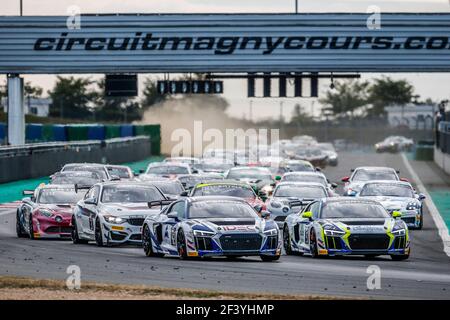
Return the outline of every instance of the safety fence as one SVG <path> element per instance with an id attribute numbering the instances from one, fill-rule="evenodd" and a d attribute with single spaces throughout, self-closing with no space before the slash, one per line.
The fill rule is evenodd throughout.
<path id="1" fill-rule="evenodd" d="M 440 149 L 441 152 L 446 154 L 450 154 L 450 121 L 441 121 L 439 124 L 437 137 L 436 141 L 436 145 L 438 149 Z"/>

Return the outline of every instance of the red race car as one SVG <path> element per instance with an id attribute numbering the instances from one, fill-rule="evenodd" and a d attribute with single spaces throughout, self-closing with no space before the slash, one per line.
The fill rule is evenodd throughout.
<path id="1" fill-rule="evenodd" d="M 24 195 L 30 195 L 31 197 L 24 198 L 17 210 L 16 231 L 18 237 L 29 237 L 30 239 L 45 238 L 70 239 L 72 230 L 71 221 L 73 208 L 79 200 L 83 198 L 85 191 L 80 190 L 76 190 L 75 186 L 67 185 L 41 185 L 34 191 L 24 191 Z"/>

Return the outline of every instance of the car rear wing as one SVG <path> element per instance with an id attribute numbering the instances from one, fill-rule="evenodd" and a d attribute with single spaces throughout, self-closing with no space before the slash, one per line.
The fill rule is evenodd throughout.
<path id="1" fill-rule="evenodd" d="M 34 190 L 23 190 L 23 192 L 22 192 L 24 196 L 33 196 L 34 194 Z"/>
<path id="2" fill-rule="evenodd" d="M 316 199 L 312 199 L 304 198 L 306 199 L 296 200 L 289 201 L 289 207 L 294 207 L 305 206 L 309 204 L 310 203 Z"/>
<path id="3" fill-rule="evenodd" d="M 161 200 L 151 201 L 147 203 L 150 209 L 157 206 L 160 206 L 162 210 L 163 205 L 164 206 L 166 206 L 170 204 L 176 200 L 177 199 L 167 199 L 165 200 Z"/>
<path id="4" fill-rule="evenodd" d="M 88 190 L 93 186 L 86 185 L 82 185 L 76 184 L 74 185 L 75 187 L 75 191 L 77 194 L 79 190 Z"/>

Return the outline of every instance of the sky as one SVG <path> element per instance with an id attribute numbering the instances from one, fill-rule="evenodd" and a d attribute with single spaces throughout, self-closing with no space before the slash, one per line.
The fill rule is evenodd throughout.
<path id="1" fill-rule="evenodd" d="M 94 0 L 23 0 L 23 15 L 66 15 L 69 7 L 75 5 L 79 7 L 82 13 L 240 13 L 244 12 L 261 13 L 284 13 L 295 12 L 295 0 Z M 224 97 L 230 102 L 229 114 L 239 118 L 251 116 L 255 120 L 280 116 L 280 108 L 284 118 L 289 119 L 296 103 L 300 103 L 306 112 L 313 112 L 317 117 L 320 113 L 320 103 L 315 99 L 252 99 L 251 103 L 246 94 L 246 82 L 238 80 L 225 81 L 225 92 Z M 450 0 L 386 0 L 382 1 L 370 0 L 298 0 L 299 12 L 366 12 L 368 7 L 375 5 L 381 8 L 381 12 L 450 12 Z M 406 74 L 383 74 L 396 79 L 406 79 L 414 85 L 417 93 L 424 99 L 429 97 L 435 100 L 450 99 L 450 74 L 427 74 L 410 73 Z M 41 86 L 46 90 L 51 89 L 54 83 L 55 77 L 48 75 L 24 75 L 25 80 Z M 1 0 L 0 15 L 17 15 L 19 11 L 19 0 Z M 328 80 L 322 80 L 320 84 L 320 92 L 326 91 L 330 84 Z M 382 76 L 379 74 L 363 74 L 362 78 L 368 80 Z M 140 75 L 140 87 L 142 87 L 143 78 L 147 75 Z M 0 84 L 4 83 L 5 77 L 0 75 Z M 250 113 L 250 103 L 253 107 Z"/>

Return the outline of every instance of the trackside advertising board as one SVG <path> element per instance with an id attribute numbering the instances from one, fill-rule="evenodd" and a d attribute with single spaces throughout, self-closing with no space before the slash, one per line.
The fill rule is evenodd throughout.
<path id="1" fill-rule="evenodd" d="M 133 14 L 121 15 L 80 15 L 75 25 L 71 22 L 73 17 L 55 16 L 0 16 L 0 73 L 104 73 L 125 72 L 140 73 L 163 72 L 297 72 L 343 71 L 350 72 L 411 72 L 450 71 L 450 14 L 392 14 L 380 14 L 379 28 L 370 25 L 370 14 L 174 14 L 148 15 Z"/>

